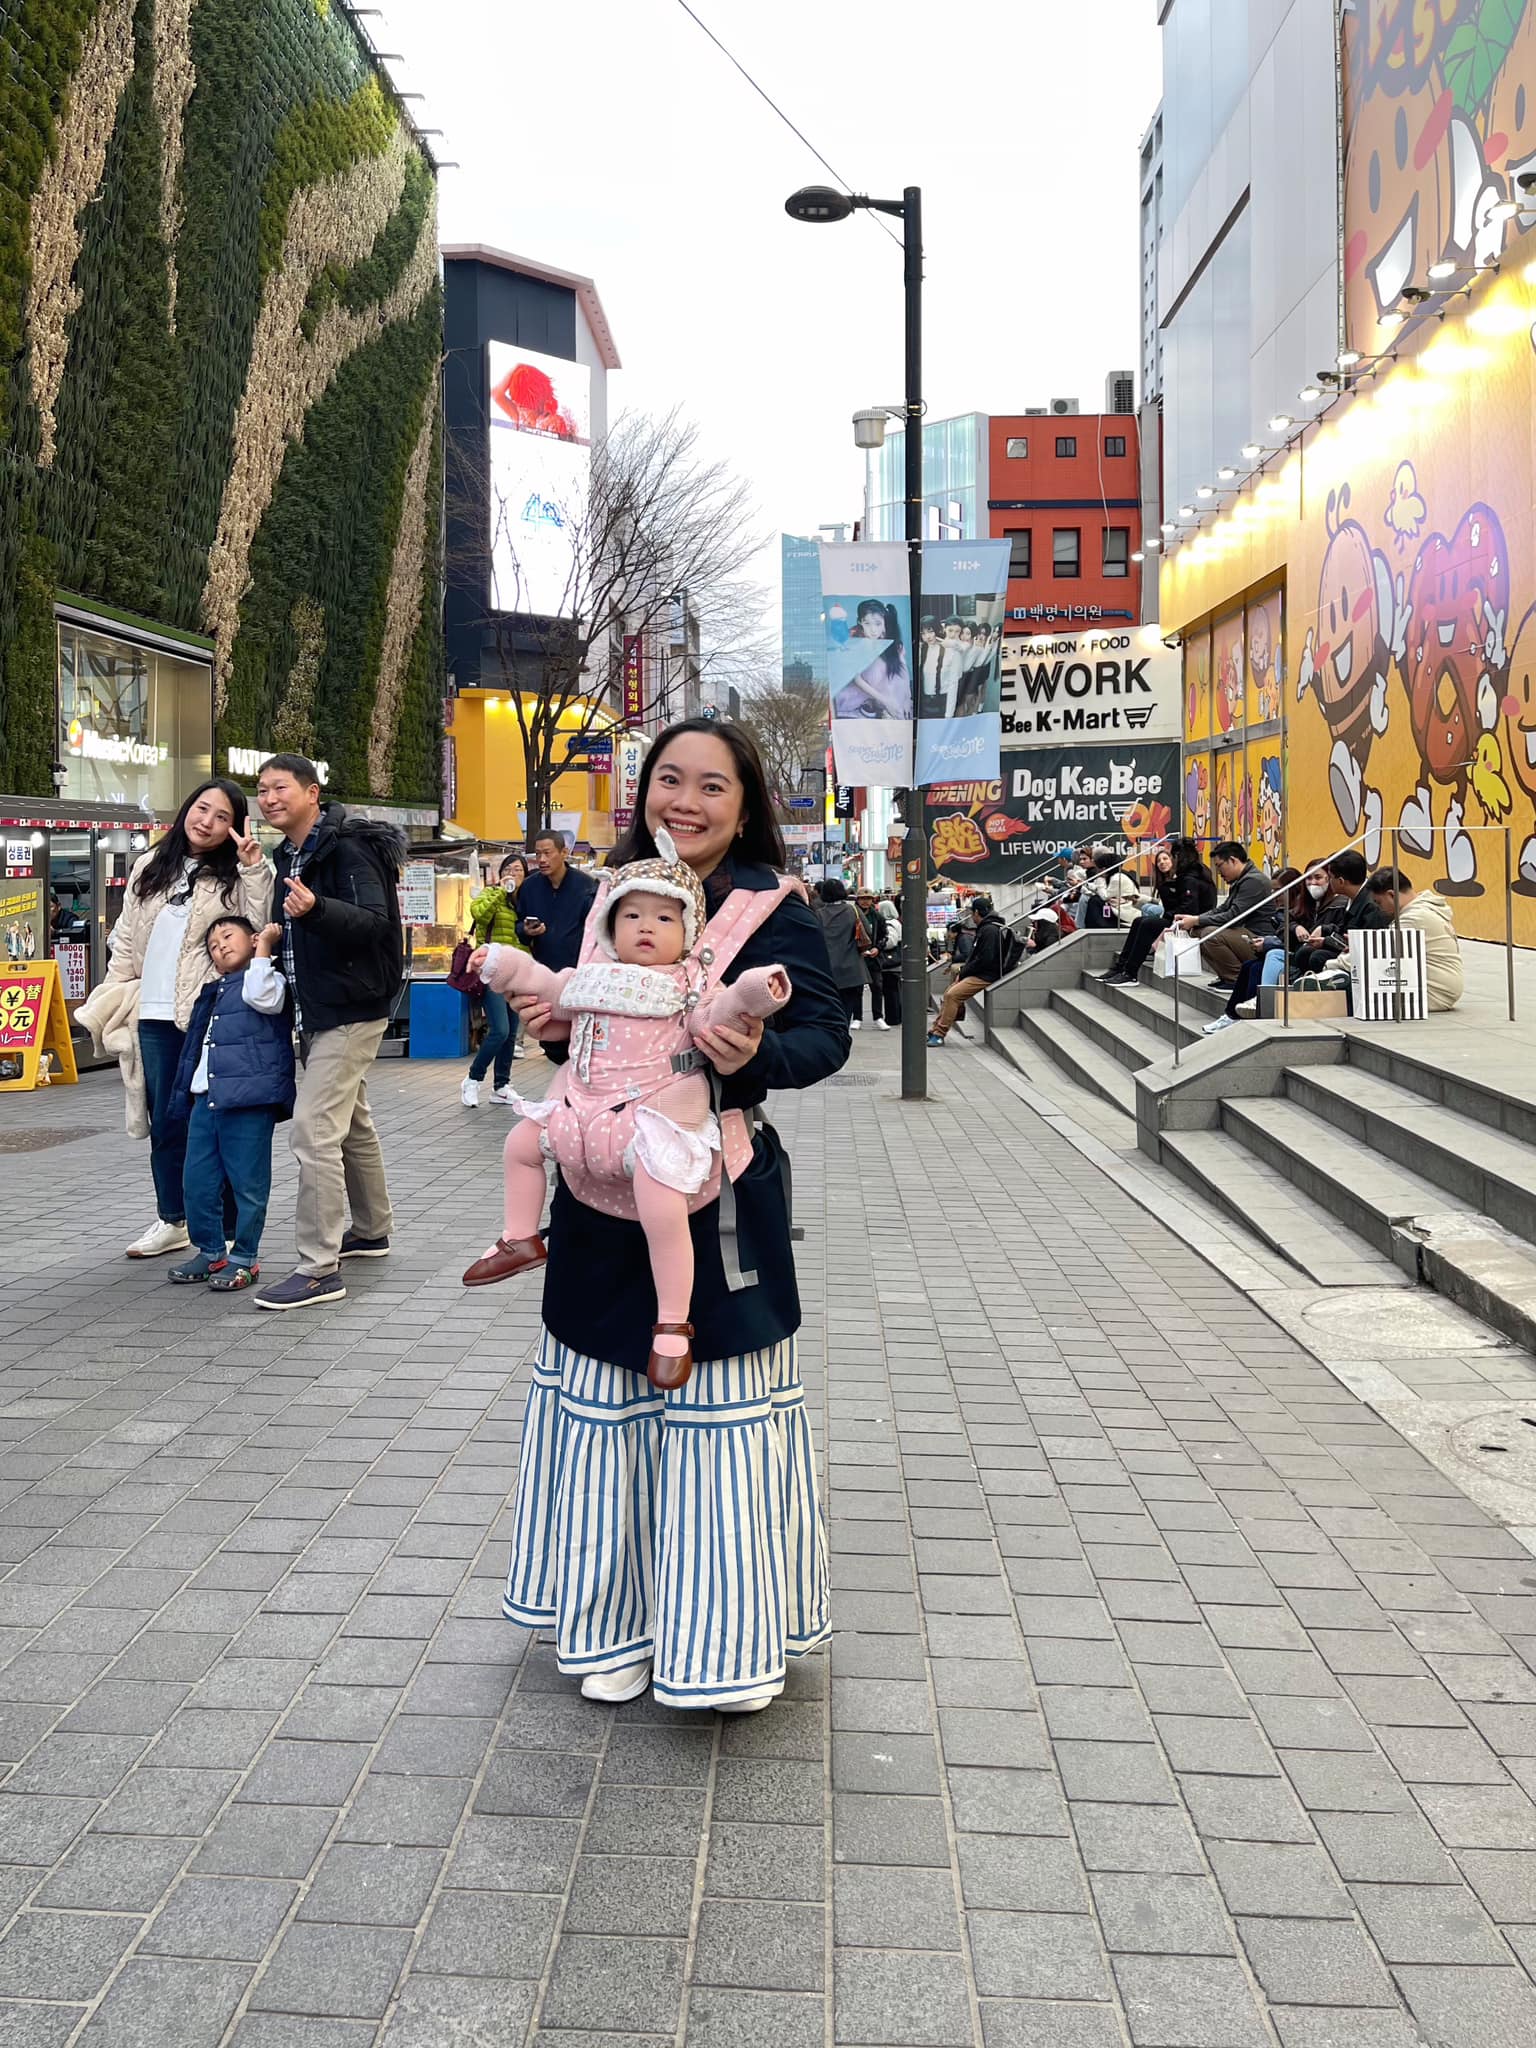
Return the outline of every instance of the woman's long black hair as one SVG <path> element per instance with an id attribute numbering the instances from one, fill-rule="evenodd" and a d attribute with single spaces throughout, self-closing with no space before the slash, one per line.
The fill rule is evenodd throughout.
<path id="1" fill-rule="evenodd" d="M 891 643 L 879 657 L 889 678 L 898 678 L 905 670 L 904 654 L 905 650 L 895 606 L 876 599 L 866 599 L 857 606 L 856 621 L 862 621 L 866 614 L 879 613 L 883 621 L 883 629 L 879 637 Z"/>
<path id="2" fill-rule="evenodd" d="M 246 793 L 229 780 L 214 777 L 202 782 L 186 797 L 173 822 L 156 845 L 134 884 L 136 896 L 141 900 L 168 893 L 180 877 L 185 860 L 196 857 L 193 881 L 207 874 L 219 883 L 226 904 L 234 901 L 240 866 L 235 838 L 244 833 L 249 815 Z M 186 833 L 185 820 L 192 806 L 212 789 L 221 792 L 231 804 L 234 824 L 230 836 L 211 852 L 194 854 Z"/>
<path id="3" fill-rule="evenodd" d="M 631 861 L 655 858 L 658 850 L 646 821 L 648 794 L 654 770 L 670 745 L 681 737 L 697 734 L 721 740 L 730 751 L 743 789 L 743 828 L 730 857 L 784 871 L 788 861 L 780 828 L 774 819 L 765 770 L 757 745 L 748 732 L 733 723 L 697 717 L 681 720 L 662 731 L 645 755 L 638 782 L 633 825 L 623 841 L 615 847 L 606 864 L 615 867 Z"/>

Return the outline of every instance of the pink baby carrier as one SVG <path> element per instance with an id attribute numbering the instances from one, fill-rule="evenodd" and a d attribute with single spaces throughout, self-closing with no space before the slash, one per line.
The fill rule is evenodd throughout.
<path id="1" fill-rule="evenodd" d="M 660 1032 L 655 1063 L 637 1083 L 641 1093 L 623 1092 L 604 1104 L 602 1084 L 582 1082 L 568 1063 L 557 1086 L 579 1128 L 568 1144 L 560 1127 L 565 1111 L 557 1109 L 546 1128 L 547 1149 L 555 1158 L 571 1194 L 588 1206 L 619 1218 L 639 1220 L 626 1160 L 634 1135 L 636 1107 L 680 1074 L 697 1069 L 715 1080 L 710 1069 L 693 1052 L 686 1028 L 687 1011 L 668 1021 L 673 1029 Z M 793 877 L 779 877 L 775 888 L 761 891 L 734 889 L 708 924 L 689 960 L 704 976 L 692 975 L 690 985 L 700 998 L 717 987 L 747 941 L 792 893 L 804 898 L 803 885 Z M 747 1113 L 734 1109 L 719 1111 L 721 1143 L 703 1185 L 687 1199 L 692 1213 L 720 1199 L 723 1209 L 730 1201 L 730 1186 L 745 1169 L 752 1155 L 752 1129 Z M 603 875 L 587 920 L 577 970 L 607 958 L 599 940 L 604 929 L 610 876 Z"/>

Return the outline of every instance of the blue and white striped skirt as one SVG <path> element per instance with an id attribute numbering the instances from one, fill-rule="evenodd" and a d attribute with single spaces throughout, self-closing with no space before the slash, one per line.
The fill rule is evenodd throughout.
<path id="1" fill-rule="evenodd" d="M 793 1338 L 767 1349 L 697 1365 L 686 1387 L 663 1396 L 636 1374 L 575 1352 L 546 1334 L 532 1371 L 519 1464 L 513 1551 L 502 1611 L 515 1624 L 554 1632 L 559 1669 L 577 1675 L 653 1660 L 655 1697 L 678 1707 L 721 1705 L 783 1683 L 787 1660 L 817 1647 L 830 1633 L 826 1539 L 816 1488 L 814 1453 Z"/>

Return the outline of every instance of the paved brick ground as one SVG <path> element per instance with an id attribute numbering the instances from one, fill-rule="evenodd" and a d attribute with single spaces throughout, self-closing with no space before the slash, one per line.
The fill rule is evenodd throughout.
<path id="1" fill-rule="evenodd" d="M 841 1082 L 782 1109 L 796 1159 L 809 1383 L 828 1462 L 839 1636 L 769 1715 L 737 1722 L 587 1705 L 496 1615 L 532 1303 L 514 1288 L 464 1295 L 455 1277 L 495 1211 L 500 1111 L 462 1112 L 454 1072 L 380 1066 L 376 1090 L 401 1222 L 397 1255 L 355 1274 L 338 1310 L 278 1318 L 174 1288 L 118 1254 L 149 1218 L 146 1154 L 122 1137 L 113 1080 L 0 1103 L 6 1196 L 0 1291 L 0 2048 L 367 2048 L 596 2048 L 821 2048 L 1109 2048 L 1530 2048 L 1536 2025 L 1536 1564 L 1210 1267 L 955 1047 L 934 1063 L 946 1097 L 916 1114 L 892 1102 L 893 1043 L 866 1031 Z M 292 1193 L 285 1159 L 269 1237 L 270 1268 L 284 1271 Z"/>

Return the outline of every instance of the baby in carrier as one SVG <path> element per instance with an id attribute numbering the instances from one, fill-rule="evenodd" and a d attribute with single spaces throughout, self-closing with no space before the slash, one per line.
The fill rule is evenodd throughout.
<path id="1" fill-rule="evenodd" d="M 695 1257 L 687 1218 L 719 1195 L 723 1132 L 711 1107 L 710 1082 L 692 1042 L 695 1028 L 735 1027 L 783 1008 L 792 993 L 788 975 L 780 966 L 749 970 L 727 987 L 719 978 L 745 932 L 723 947 L 708 943 L 703 886 L 663 830 L 656 835 L 659 858 L 637 861 L 603 876 L 591 914 L 580 965 L 556 974 L 512 947 L 492 945 L 474 963 L 487 986 L 509 997 L 537 996 L 571 1024 L 570 1055 L 544 1101 L 514 1098 L 523 1118 L 506 1141 L 504 1233 L 462 1276 L 467 1286 L 488 1285 L 544 1263 L 548 1253 L 538 1232 L 546 1194 L 545 1160 L 555 1161 L 574 1196 L 611 1215 L 638 1218 L 646 1236 L 658 1304 L 647 1378 L 660 1390 L 681 1387 L 692 1371 L 690 1309 Z M 778 895 L 761 895 L 750 903 L 754 919 L 777 904 Z"/>

